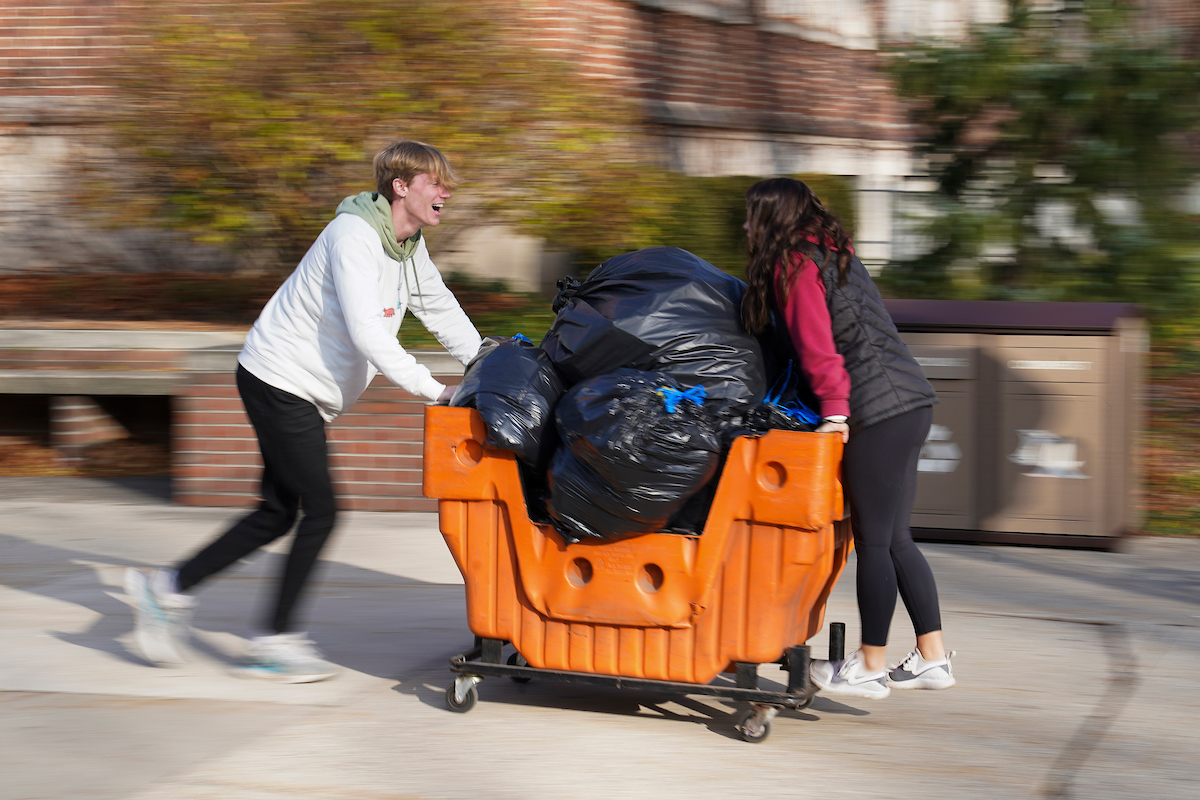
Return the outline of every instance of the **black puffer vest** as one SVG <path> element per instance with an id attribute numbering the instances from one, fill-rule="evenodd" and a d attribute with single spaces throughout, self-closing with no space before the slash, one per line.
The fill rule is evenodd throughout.
<path id="1" fill-rule="evenodd" d="M 838 286 L 837 258 L 829 251 L 819 250 L 815 257 L 824 260 L 821 270 L 836 348 L 844 359 L 851 383 L 849 424 L 853 432 L 911 410 L 936 404 L 938 400 L 935 391 L 901 338 L 870 275 L 857 257 L 852 256 L 845 285 Z"/>

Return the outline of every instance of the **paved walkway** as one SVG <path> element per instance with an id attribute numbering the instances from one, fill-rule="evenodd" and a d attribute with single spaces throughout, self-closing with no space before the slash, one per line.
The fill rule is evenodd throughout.
<path id="1" fill-rule="evenodd" d="M 227 674 L 259 615 L 279 555 L 270 553 L 230 571 L 201 593 L 193 663 L 174 671 L 149 667 L 131 649 L 132 620 L 120 583 L 124 567 L 167 564 L 209 538 L 234 516 L 228 510 L 172 507 L 154 482 L 0 479 L 0 799 L 61 798 L 164 800 L 303 798 L 728 798 L 732 797 L 997 798 L 1192 798 L 1200 771 L 1200 708 L 1194 677 L 1200 651 L 1200 540 L 1137 539 L 1122 553 L 953 545 L 924 545 L 941 586 L 948 644 L 958 650 L 959 687 L 947 692 L 894 693 L 887 701 L 836 702 L 819 696 L 809 710 L 782 714 L 763 745 L 744 744 L 732 732 L 733 705 L 722 701 L 491 679 L 480 685 L 480 703 L 466 716 L 445 710 L 446 658 L 468 646 L 461 579 L 429 514 L 346 514 L 306 613 L 312 636 L 346 672 L 339 680 L 302 687 L 244 681 Z M 849 642 L 858 641 L 852 580 L 843 580 L 830 601 L 827 619 L 847 621 Z M 891 656 L 898 660 L 913 641 L 903 609 L 897 611 Z M 772 667 L 761 668 L 764 685 L 783 676 Z M 824 633 L 814 640 L 816 655 L 823 655 Z"/>

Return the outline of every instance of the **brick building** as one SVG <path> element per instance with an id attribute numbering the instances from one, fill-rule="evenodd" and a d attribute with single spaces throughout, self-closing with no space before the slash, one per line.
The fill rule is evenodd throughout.
<path id="1" fill-rule="evenodd" d="M 857 188 L 858 248 L 867 264 L 880 265 L 893 256 L 895 195 L 908 189 L 917 170 L 909 156 L 903 111 L 879 70 L 882 47 L 891 42 L 930 37 L 953 39 L 964 34 L 969 25 L 1003 20 L 1008 0 L 527 0 L 518 4 L 529 17 L 531 43 L 565 55 L 584 75 L 617 82 L 642 104 L 644 124 L 660 144 L 663 163 L 688 175 L 762 175 L 814 171 L 852 177 Z M 79 234 L 49 200 L 56 186 L 69 186 L 77 155 L 94 146 L 91 109 L 106 96 L 105 68 L 112 53 L 136 35 L 137 0 L 0 0 L 0 270 L 75 266 L 154 259 L 170 243 L 147 231 L 117 233 L 85 250 L 65 253 L 53 243 Z M 1144 0 L 1147 26 L 1170 28 L 1189 52 L 1200 50 L 1200 7 L 1192 0 Z M 186 248 L 187 267 L 210 263 L 217 255 Z"/>
<path id="2" fill-rule="evenodd" d="M 883 263 L 892 253 L 892 196 L 912 172 L 902 112 L 877 69 L 881 44 L 893 37 L 960 34 L 967 23 L 995 20 L 1003 13 L 1004 0 L 540 0 L 520 4 L 529 16 L 532 43 L 565 54 L 586 75 L 618 82 L 643 104 L 645 125 L 660 143 L 664 163 L 690 175 L 764 175 L 791 172 L 831 173 L 855 178 L 858 191 L 858 249 L 868 263 Z M 0 270 L 77 267 L 151 259 L 166 245 L 149 231 L 117 233 L 85 250 L 65 253 L 53 244 L 81 234 L 58 214 L 49 198 L 57 185 L 70 186 L 73 161 L 94 145 L 91 109 L 104 101 L 108 58 L 136 34 L 137 0 L 0 0 Z M 206 254 L 189 248 L 186 258 L 203 260 Z"/>
<path id="3" fill-rule="evenodd" d="M 853 177 L 857 191 L 856 246 L 867 264 L 881 265 L 894 254 L 897 196 L 919 183 L 910 154 L 903 112 L 878 68 L 885 43 L 913 38 L 962 36 L 970 24 L 999 21 L 1006 12 L 1007 0 L 520 0 L 528 16 L 531 44 L 563 53 L 587 76 L 614 82 L 642 103 L 644 127 L 657 141 L 664 164 L 689 175 L 763 175 L 811 171 Z M 99 145 L 94 110 L 108 99 L 106 71 L 112 55 L 137 33 L 125 23 L 139 7 L 137 0 L 0 0 L 0 271 L 86 267 L 100 263 L 150 266 L 172 243 L 149 231 L 123 231 L 97 236 L 63 214 L 56 194 L 76 190 L 76 164 Z M 171 396 L 175 491 L 180 500 L 201 504 L 243 505 L 253 496 L 257 462 L 248 426 L 231 389 L 232 354 L 209 354 L 222 364 L 196 367 L 180 349 L 166 366 L 131 368 L 121 353 L 99 355 L 95 335 L 47 349 L 61 351 L 62 372 L 49 375 L 46 352 L 13 331 L 11 349 L 0 366 L 0 397 L 45 398 L 45 415 L 65 453 L 113 433 L 114 422 L 94 396 Z M 331 431 L 336 477 L 351 507 L 404 510 L 432 508 L 420 495 L 420 402 L 381 383 Z M 1200 5 L 1194 0 L 1144 0 L 1147 26 L 1167 26 L 1192 55 L 1200 51 Z M 177 267 L 203 266 L 214 255 L 192 247 L 170 251 Z M 444 356 L 428 354 L 443 375 L 454 373 Z M 155 358 L 174 348 L 140 345 Z"/>
<path id="4" fill-rule="evenodd" d="M 953 2 L 790 0 L 547 0 L 535 4 L 542 46 L 569 54 L 585 75 L 618 81 L 643 102 L 645 125 L 659 143 L 663 161 L 674 170 L 695 176 L 824 173 L 853 177 L 857 191 L 856 247 L 867 265 L 880 265 L 892 257 L 894 193 L 905 190 L 905 179 L 913 174 L 903 110 L 879 69 L 882 43 L 898 37 L 961 34 L 966 24 L 997 20 L 1004 2 L 962 0 Z"/>

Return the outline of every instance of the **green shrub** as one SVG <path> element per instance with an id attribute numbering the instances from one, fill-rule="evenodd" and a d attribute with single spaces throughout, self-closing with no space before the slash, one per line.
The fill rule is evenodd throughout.
<path id="1" fill-rule="evenodd" d="M 762 178 L 753 176 L 695 177 L 671 174 L 661 181 L 671 188 L 663 204 L 668 211 L 648 229 L 635 247 L 619 248 L 613 246 L 576 249 L 576 265 L 579 272 L 585 272 L 610 257 L 629 250 L 658 245 L 679 247 L 697 255 L 731 274 L 742 275 L 746 260 L 745 232 L 742 227 L 745 220 L 745 190 Z M 844 227 L 852 237 L 856 221 L 852 178 L 819 174 L 798 174 L 792 176 L 807 183 L 829 208 L 840 217 Z"/>

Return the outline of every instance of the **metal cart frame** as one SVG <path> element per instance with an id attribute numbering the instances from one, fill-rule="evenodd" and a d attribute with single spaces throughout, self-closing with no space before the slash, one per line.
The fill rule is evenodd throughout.
<path id="1" fill-rule="evenodd" d="M 486 677 L 507 677 L 522 684 L 536 679 L 560 683 L 577 684 L 682 695 L 712 696 L 748 703 L 750 707 L 737 716 L 735 727 L 745 742 L 760 743 L 770 735 L 772 719 L 783 709 L 800 710 L 809 706 L 818 690 L 809 677 L 810 649 L 808 645 L 791 645 L 777 664 L 788 674 L 785 692 L 768 691 L 758 688 L 758 664 L 737 662 L 734 686 L 691 683 L 529 667 L 519 653 L 514 652 L 505 660 L 502 654 L 507 641 L 476 636 L 473 648 L 449 658 L 449 668 L 456 676 L 445 695 L 447 705 L 453 712 L 464 713 L 472 709 L 478 700 L 477 685 Z M 830 656 L 841 657 L 844 646 L 844 624 L 831 623 Z"/>

